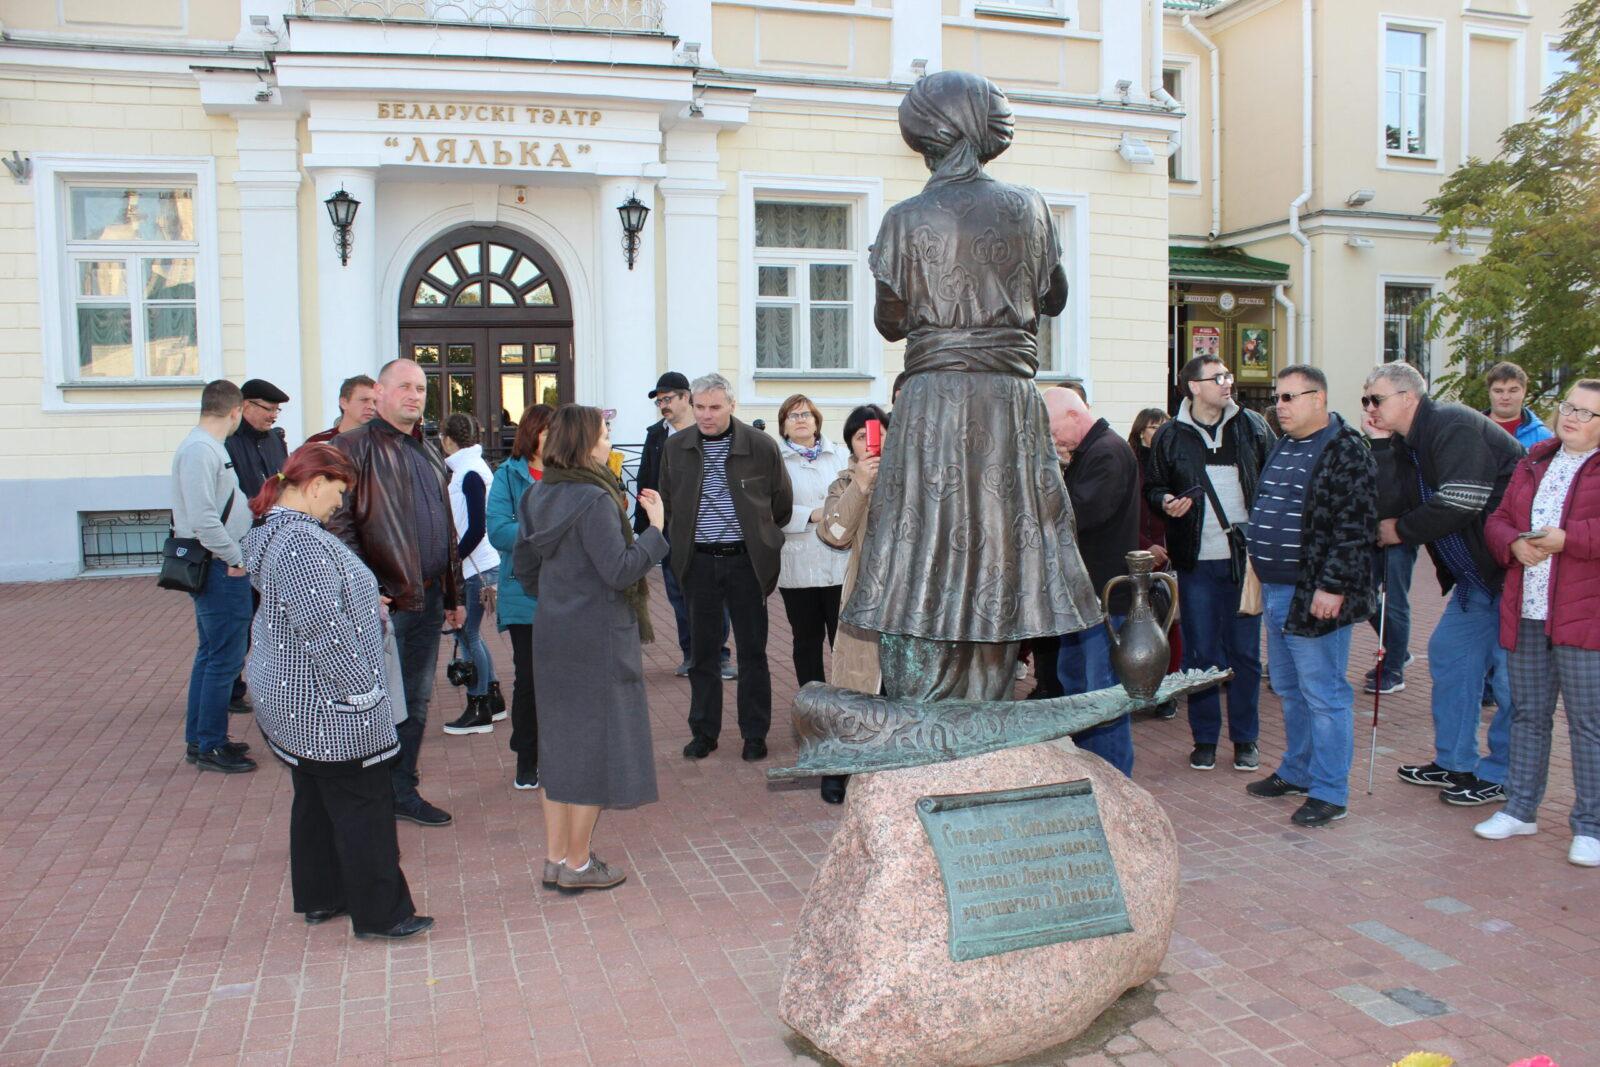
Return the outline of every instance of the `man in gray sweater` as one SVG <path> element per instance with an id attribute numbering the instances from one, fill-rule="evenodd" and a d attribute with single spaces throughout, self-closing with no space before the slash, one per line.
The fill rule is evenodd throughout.
<path id="1" fill-rule="evenodd" d="M 203 388 L 200 421 L 177 448 L 171 465 L 173 535 L 198 540 L 212 555 L 203 591 L 192 595 L 197 628 L 197 647 L 189 683 L 185 731 L 186 759 L 201 769 L 233 774 L 255 770 L 257 764 L 246 755 L 248 745 L 227 739 L 227 717 L 232 688 L 245 660 L 252 613 L 251 586 L 243 563 L 242 540 L 251 526 L 251 514 L 224 443 L 241 422 L 243 399 L 239 386 L 220 378 Z"/>

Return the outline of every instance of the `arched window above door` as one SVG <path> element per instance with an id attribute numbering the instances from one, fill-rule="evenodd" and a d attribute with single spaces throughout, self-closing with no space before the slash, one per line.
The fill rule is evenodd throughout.
<path id="1" fill-rule="evenodd" d="M 409 295 L 411 308 L 481 308 L 556 307 L 557 299 L 545 270 L 524 252 L 489 239 L 480 239 L 445 249 L 429 263 L 414 284 Z"/>

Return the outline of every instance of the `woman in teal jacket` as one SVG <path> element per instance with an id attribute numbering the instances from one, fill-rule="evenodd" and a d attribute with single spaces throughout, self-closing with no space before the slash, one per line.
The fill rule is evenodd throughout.
<path id="1" fill-rule="evenodd" d="M 555 408 L 545 404 L 535 404 L 523 412 L 509 459 L 498 467 L 487 498 L 486 520 L 489 542 L 500 554 L 501 563 L 496 614 L 500 631 L 509 631 L 513 650 L 515 679 L 511 711 L 512 731 L 509 748 L 518 755 L 514 786 L 519 789 L 538 789 L 537 723 L 533 679 L 532 623 L 537 599 L 516 580 L 511 556 L 518 534 L 518 506 L 524 494 L 540 480 L 543 474 L 542 451 L 545 433 Z"/>

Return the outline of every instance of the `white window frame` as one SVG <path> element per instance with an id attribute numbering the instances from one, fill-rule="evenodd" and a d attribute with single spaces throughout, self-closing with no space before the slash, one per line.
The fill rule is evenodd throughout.
<path id="1" fill-rule="evenodd" d="M 1057 225 L 1062 252 L 1061 262 L 1069 282 L 1067 305 L 1056 319 L 1052 333 L 1051 371 L 1041 370 L 1037 377 L 1040 381 L 1057 382 L 1073 378 L 1081 381 L 1092 403 L 1094 394 L 1091 372 L 1090 343 L 1090 314 L 1089 195 L 1085 193 L 1040 190 Z"/>
<path id="2" fill-rule="evenodd" d="M 1443 278 L 1435 276 L 1395 274 L 1379 274 L 1376 279 L 1376 300 L 1374 366 L 1384 366 L 1384 331 L 1387 317 L 1386 302 L 1386 289 L 1390 286 L 1407 286 L 1428 289 L 1430 297 L 1438 294 L 1443 284 Z M 1430 393 L 1434 384 L 1433 378 L 1441 368 L 1440 360 L 1441 342 L 1437 338 L 1426 341 L 1427 369 L 1422 372 L 1427 379 Z"/>
<path id="3" fill-rule="evenodd" d="M 1201 196 L 1198 160 L 1199 150 L 1198 119 L 1195 97 L 1198 85 L 1197 73 L 1199 57 L 1195 56 L 1167 54 L 1162 61 L 1163 80 L 1167 71 L 1174 71 L 1178 76 L 1179 92 L 1176 96 L 1183 112 L 1179 132 L 1180 143 L 1177 155 L 1177 174 L 1169 177 L 1169 182 L 1183 183 L 1182 187 L 1173 190 L 1174 195 Z"/>
<path id="4" fill-rule="evenodd" d="M 41 305 L 42 410 L 53 413 L 76 412 L 194 410 L 194 401 L 133 403 L 68 403 L 66 393 L 85 399 L 98 390 L 190 389 L 223 375 L 219 253 L 214 159 L 207 157 L 113 157 L 70 154 L 51 154 L 34 156 L 35 220 Z M 76 299 L 75 256 L 67 250 L 70 203 L 68 184 L 106 182 L 151 183 L 171 180 L 193 186 L 195 192 L 196 334 L 199 357 L 198 375 L 190 378 L 79 379 L 75 377 Z"/>
<path id="5" fill-rule="evenodd" d="M 1523 31 L 1464 24 L 1462 34 L 1462 71 L 1460 85 L 1461 112 L 1459 162 L 1464 164 L 1469 157 L 1472 89 L 1471 52 L 1474 37 L 1508 42 L 1512 43 L 1512 68 L 1509 74 L 1509 84 L 1503 88 L 1509 101 L 1510 125 L 1522 121 L 1526 118 L 1526 39 Z"/>
<path id="6" fill-rule="evenodd" d="M 771 402 L 757 394 L 756 381 L 861 381 L 863 389 L 861 397 L 828 398 L 830 403 L 861 403 L 888 399 L 881 378 L 883 346 L 873 327 L 874 287 L 868 263 L 868 250 L 882 217 L 882 179 L 874 178 L 740 172 L 739 181 L 739 281 L 740 401 L 755 403 Z M 852 366 L 848 369 L 757 369 L 756 360 L 757 265 L 762 262 L 755 245 L 755 201 L 782 200 L 809 203 L 837 203 L 851 205 L 851 248 L 847 250 L 811 250 L 800 254 L 784 253 L 781 258 L 802 262 L 808 258 L 831 262 L 850 262 L 852 266 Z M 797 321 L 797 336 L 802 323 Z"/>
<path id="7" fill-rule="evenodd" d="M 1063 22 L 1074 27 L 1079 23 L 1079 0 L 1042 0 L 1038 3 L 1016 2 L 1012 0 L 961 0 L 961 18 L 972 19 L 980 15 L 996 15 L 1015 18 L 1032 18 Z"/>
<path id="8" fill-rule="evenodd" d="M 1558 76 L 1553 69 L 1552 58 L 1558 54 L 1570 63 L 1570 55 L 1558 46 L 1564 38 L 1561 34 L 1545 34 L 1542 38 L 1540 77 L 1541 75 L 1540 91 L 1541 97 Z"/>
<path id="9" fill-rule="evenodd" d="M 1376 114 L 1377 165 L 1381 169 L 1414 172 L 1442 173 L 1445 153 L 1444 102 L 1447 72 L 1444 25 L 1443 21 L 1384 14 L 1379 17 L 1376 72 L 1377 93 Z M 1424 34 L 1427 63 L 1423 69 L 1426 74 L 1425 120 L 1428 140 L 1419 154 L 1388 148 L 1386 139 L 1387 63 L 1387 34 L 1391 29 Z"/>

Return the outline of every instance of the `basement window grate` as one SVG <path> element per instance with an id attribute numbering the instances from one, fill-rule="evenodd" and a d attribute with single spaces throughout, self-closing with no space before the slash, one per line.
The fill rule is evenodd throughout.
<path id="1" fill-rule="evenodd" d="M 79 515 L 83 569 L 87 571 L 134 568 L 152 568 L 160 565 L 162 545 L 169 532 L 172 512 L 165 510 L 143 511 L 85 512 Z"/>

